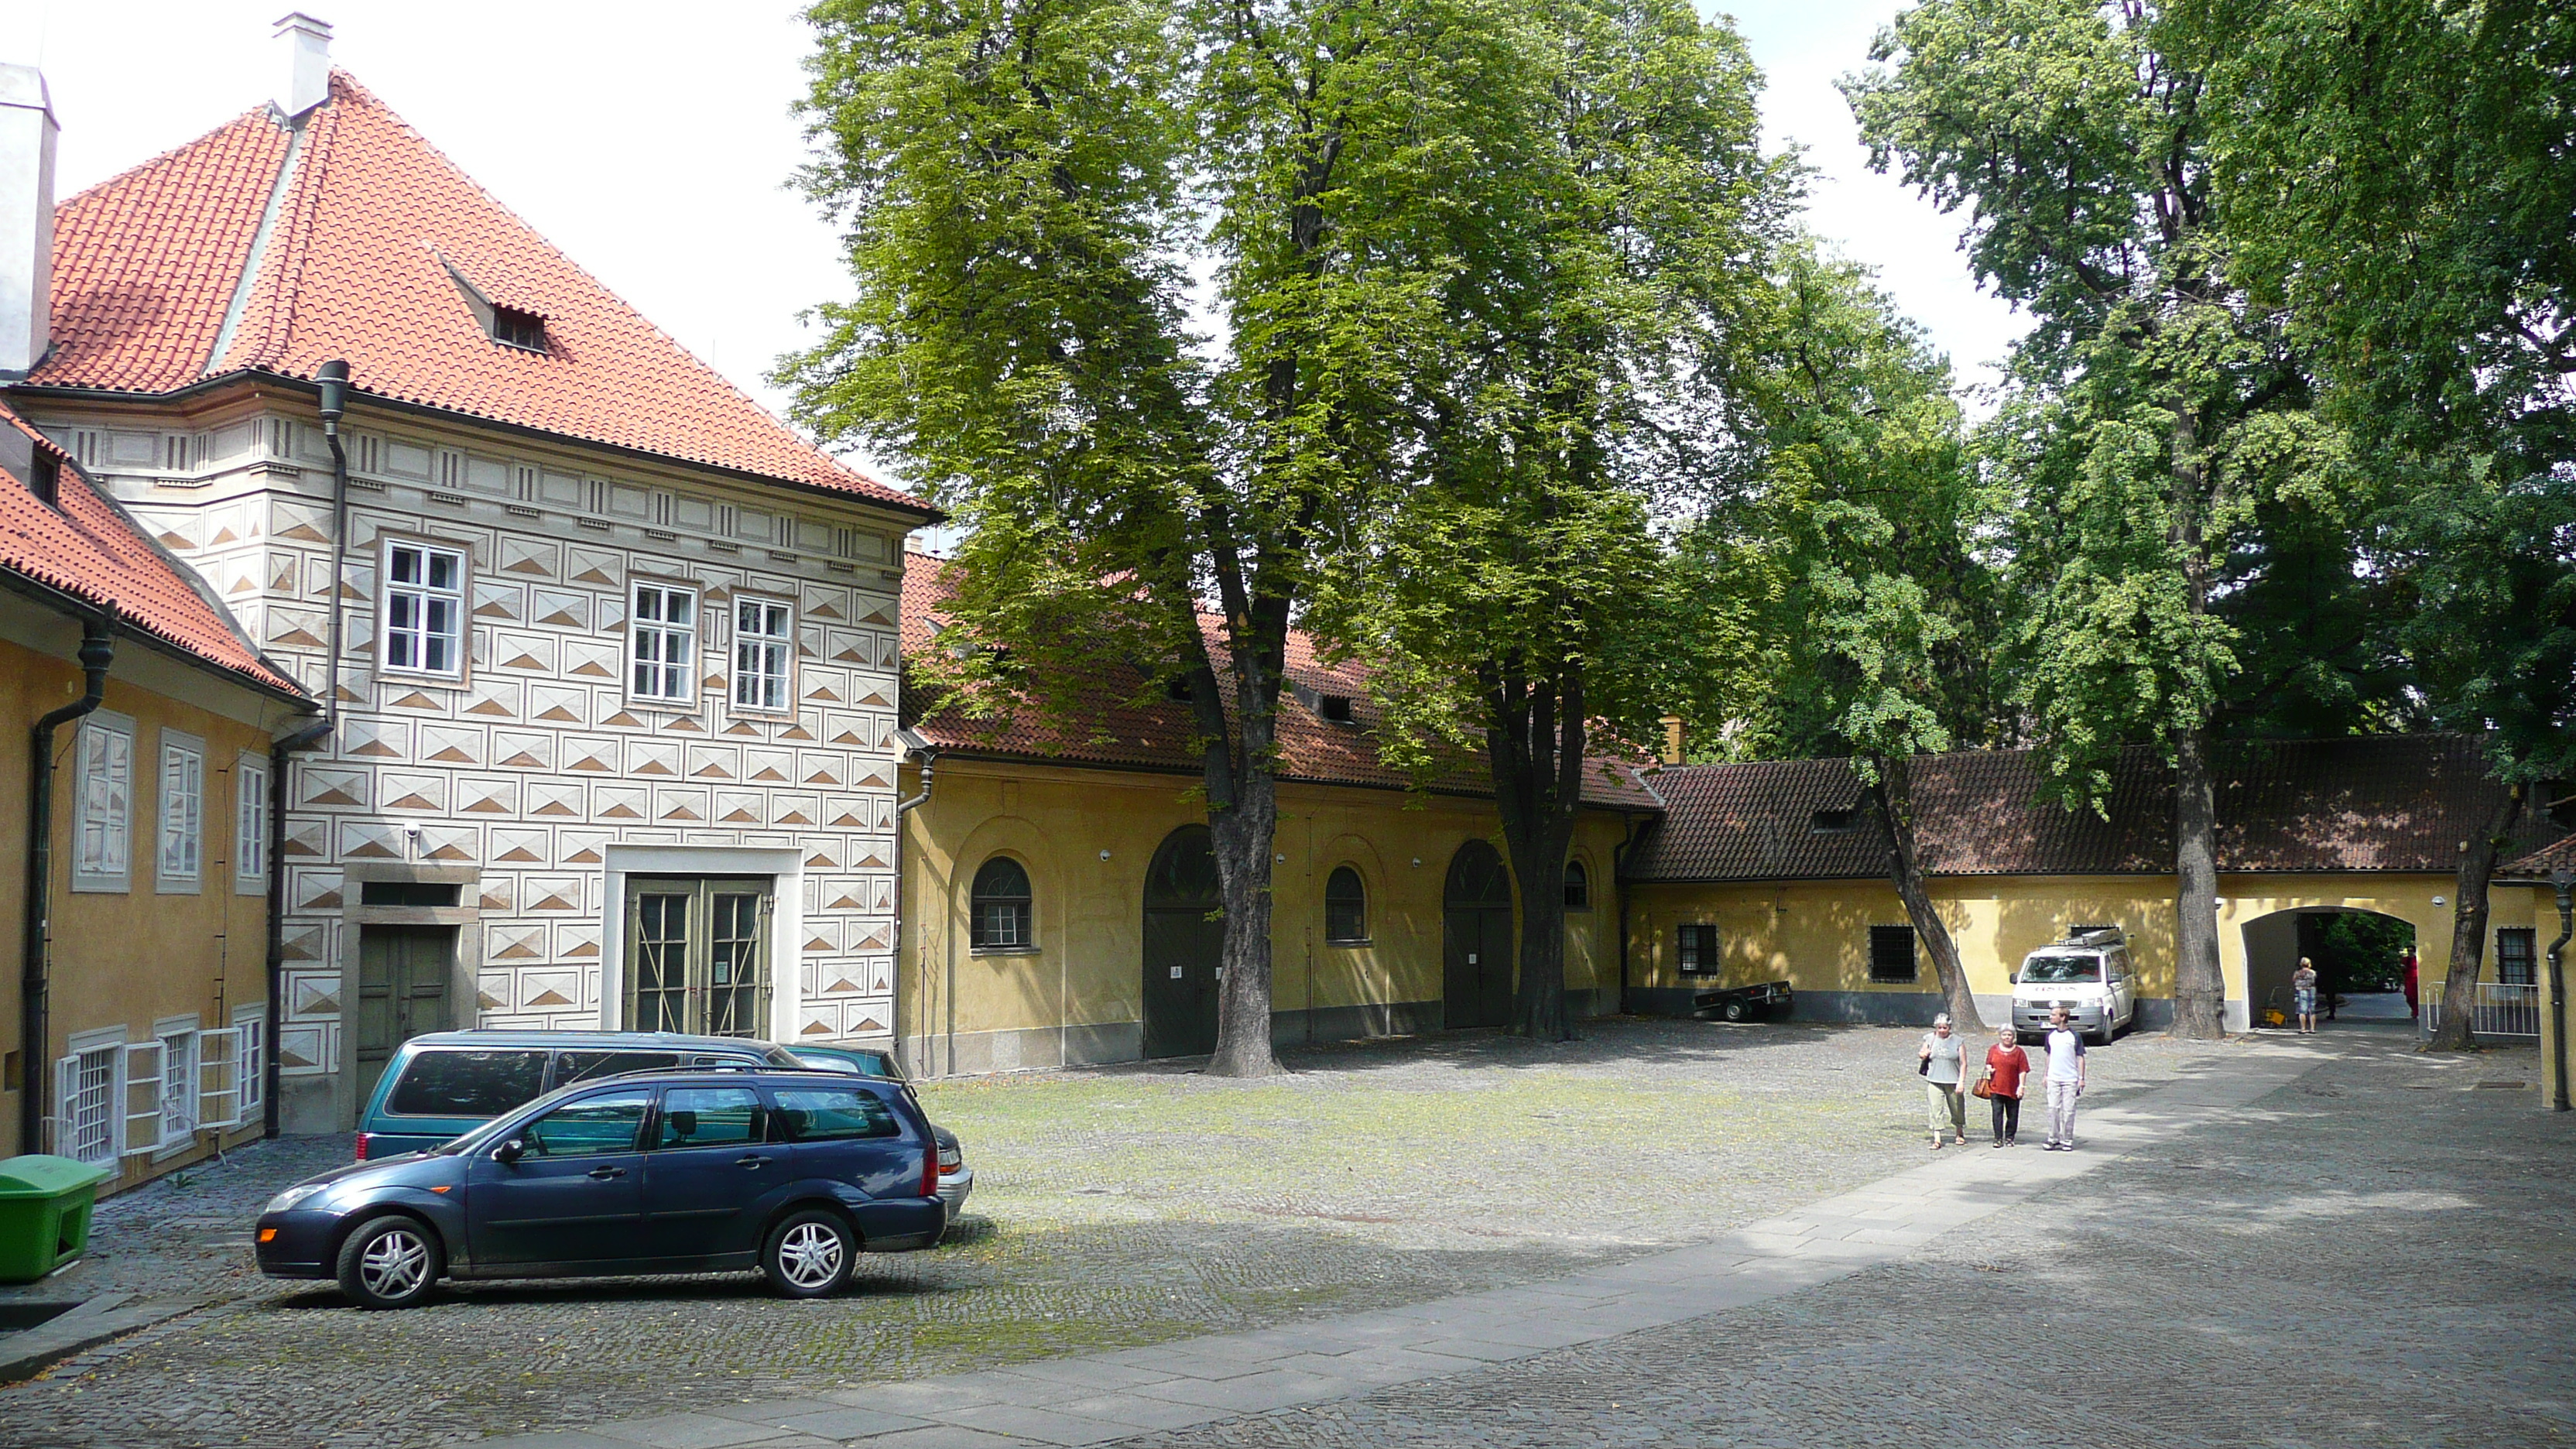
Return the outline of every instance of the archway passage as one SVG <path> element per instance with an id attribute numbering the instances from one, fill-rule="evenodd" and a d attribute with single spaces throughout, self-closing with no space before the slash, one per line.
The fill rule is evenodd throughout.
<path id="1" fill-rule="evenodd" d="M 1487 842 L 1472 839 L 1460 848 L 1449 867 L 1444 896 L 1444 1023 L 1448 1029 L 1499 1026 L 1509 1020 L 1513 992 L 1512 885 L 1501 855 Z"/>
<path id="2" fill-rule="evenodd" d="M 2319 1024 L 2406 1024 L 2414 1020 L 2414 1010 L 2404 996 L 2404 964 L 2415 951 L 2416 927 L 2402 918 L 2357 908 L 2301 907 L 2261 916 L 2244 924 L 2247 1002 L 2252 1025 L 2259 1029 L 2296 1029 L 2292 978 L 2301 957 L 2311 960 L 2319 974 Z"/>
<path id="3" fill-rule="evenodd" d="M 1194 825 L 1175 830 L 1159 847 L 1150 865 L 1144 889 L 1142 990 L 1143 1056 L 1150 1058 L 1212 1053 L 1218 1033 L 1218 990 L 1223 944 L 1220 883 L 1208 828 Z"/>

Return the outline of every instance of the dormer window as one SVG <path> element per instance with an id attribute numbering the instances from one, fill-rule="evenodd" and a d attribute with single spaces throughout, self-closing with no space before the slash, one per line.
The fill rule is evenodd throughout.
<path id="1" fill-rule="evenodd" d="M 492 310 L 490 333 L 494 341 L 504 345 L 537 352 L 547 351 L 547 339 L 544 319 L 536 314 L 497 305 Z"/>
<path id="2" fill-rule="evenodd" d="M 1336 694 L 1321 694 L 1319 698 L 1316 712 L 1321 719 L 1331 722 L 1347 724 L 1353 722 L 1353 702 L 1351 696 Z"/>
<path id="3" fill-rule="evenodd" d="M 497 301 L 483 289 L 467 278 L 452 262 L 445 268 L 472 315 L 487 336 L 500 345 L 541 353 L 549 350 L 545 318 L 539 313 Z"/>
<path id="4" fill-rule="evenodd" d="M 1178 702 L 1188 702 L 1193 698 L 1191 680 L 1187 676 L 1173 677 L 1166 682 L 1165 691 L 1168 698 Z"/>
<path id="5" fill-rule="evenodd" d="M 1857 811 L 1850 809 L 1814 811 L 1811 824 L 1813 832 L 1819 834 L 1833 834 L 1852 833 L 1857 827 Z"/>

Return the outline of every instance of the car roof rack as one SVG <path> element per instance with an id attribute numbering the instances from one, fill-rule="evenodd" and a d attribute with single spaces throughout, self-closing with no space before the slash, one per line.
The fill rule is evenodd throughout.
<path id="1" fill-rule="evenodd" d="M 2118 925 L 2090 924 L 2078 924 L 2068 928 L 2056 945 L 2078 947 L 2104 947 L 2125 945 L 2125 932 Z"/>

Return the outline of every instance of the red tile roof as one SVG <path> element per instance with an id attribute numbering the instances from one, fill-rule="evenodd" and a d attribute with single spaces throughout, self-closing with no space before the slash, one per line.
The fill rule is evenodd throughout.
<path id="1" fill-rule="evenodd" d="M 66 453 L 0 403 L 0 425 L 55 463 L 57 504 L 49 505 L 31 491 L 32 480 L 0 468 L 0 567 L 97 606 L 114 607 L 125 626 L 157 638 L 225 672 L 273 692 L 302 696 L 297 684 L 274 668 L 244 639 L 227 613 L 192 586 L 183 567 L 161 552 L 112 500 L 89 483 Z"/>
<path id="2" fill-rule="evenodd" d="M 56 214 L 51 354 L 29 379 L 32 385 L 156 394 L 243 369 L 309 379 L 323 360 L 346 357 L 361 392 L 612 446 L 840 492 L 929 515 L 934 510 L 822 453 L 699 361 L 502 206 L 349 75 L 335 71 L 329 99 L 290 133 L 267 105 L 62 203 Z M 536 353 L 491 341 L 450 270 L 494 301 L 544 317 L 548 350 Z"/>
<path id="3" fill-rule="evenodd" d="M 1198 776 L 1204 765 L 1190 745 L 1194 724 L 1189 703 L 1157 699 L 1135 703 L 1148 681 L 1132 670 L 1093 679 L 1060 711 L 1023 710 L 979 719 L 954 705 L 915 719 L 921 704 L 907 693 L 906 716 L 913 729 L 944 751 L 1042 763 L 1101 765 Z M 1414 783 L 1406 773 L 1383 762 L 1371 738 L 1381 716 L 1368 697 L 1366 675 L 1354 666 L 1322 663 L 1310 637 L 1291 634 L 1286 669 L 1291 684 L 1352 700 L 1353 723 L 1328 722 L 1306 706 L 1283 695 L 1278 726 L 1282 780 L 1401 789 Z M 902 604 L 902 641 L 907 659 L 929 650 L 952 586 L 951 564 L 917 553 L 907 555 Z M 1605 758 L 1589 763 L 1583 780 L 1587 805 L 1652 812 L 1660 806 L 1629 765 Z M 1490 796 L 1491 782 L 1482 753 L 1454 752 L 1427 788 L 1440 794 Z M 1218 621 L 1203 615 L 1202 625 L 1213 633 Z"/>
<path id="4" fill-rule="evenodd" d="M 2460 841 L 2482 829 L 2501 795 L 2478 739 L 2458 734 L 2238 743 L 2221 751 L 2216 792 L 2219 867 L 2241 872 L 2451 871 Z M 1934 875 L 2167 874 L 2173 869 L 2171 775 L 2155 750 L 2123 750 L 2114 768 L 2106 815 L 2068 810 L 2041 798 L 2040 764 L 2029 751 L 1964 752 L 1920 758 L 1914 766 L 1921 863 Z M 1862 878 L 1886 874 L 1887 845 L 1848 760 L 1804 760 L 1666 768 L 1652 782 L 1670 807 L 1628 856 L 1629 877 L 1650 882 Z M 2562 833 L 2540 818 L 2519 828 L 2520 849 Z M 1854 811 L 1850 831 L 1819 831 L 1817 812 Z"/>
<path id="5" fill-rule="evenodd" d="M 2570 835 L 2542 848 L 2506 861 L 2497 871 L 2498 877 L 2504 879 L 2546 881 L 2558 870 L 2576 873 L 2576 835 Z"/>

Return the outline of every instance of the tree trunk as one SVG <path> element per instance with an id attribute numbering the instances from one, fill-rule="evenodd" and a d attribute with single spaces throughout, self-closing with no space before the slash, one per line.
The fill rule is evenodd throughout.
<path id="1" fill-rule="evenodd" d="M 2187 1040 L 2214 1040 L 2224 1038 L 2224 986 L 2216 914 L 2214 788 L 2201 731 L 2189 731 L 2178 737 L 2175 769 L 2176 931 L 2176 1006 L 2171 1035 Z"/>
<path id="2" fill-rule="evenodd" d="M 1534 1040 L 1563 1042 L 1574 1035 L 1565 1002 L 1565 863 L 1579 801 L 1585 734 L 1580 671 L 1555 680 L 1510 681 L 1488 689 L 1488 757 L 1499 812 L 1520 900 L 1520 936 L 1513 1030 Z"/>
<path id="3" fill-rule="evenodd" d="M 1919 864 L 1910 785 L 1911 761 L 1872 757 L 1875 778 L 1869 796 L 1891 840 L 1889 871 L 1912 924 L 1931 956 L 1946 1008 L 1957 1033 L 1982 1033 L 1985 1028 L 1955 942 L 1931 901 Z"/>
<path id="4" fill-rule="evenodd" d="M 1273 1074 L 1280 1070 L 1272 1045 L 1272 976 L 1271 945 L 1273 854 L 1277 817 L 1274 775 L 1265 767 L 1240 771 L 1232 808 L 1210 812 L 1210 827 L 1225 914 L 1217 1042 L 1207 1070 L 1214 1076 L 1247 1077 Z"/>
<path id="5" fill-rule="evenodd" d="M 2442 989 L 2441 1024 L 2427 1046 L 2427 1050 L 2462 1051 L 2477 1050 L 2472 1026 L 2477 981 L 2481 975 L 2489 916 L 2490 879 L 2524 801 L 2523 786 L 2511 786 L 2477 839 L 2464 841 L 2455 877 L 2454 926 L 2449 962 Z"/>

